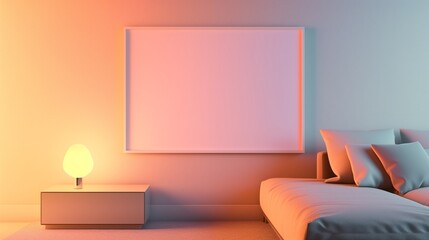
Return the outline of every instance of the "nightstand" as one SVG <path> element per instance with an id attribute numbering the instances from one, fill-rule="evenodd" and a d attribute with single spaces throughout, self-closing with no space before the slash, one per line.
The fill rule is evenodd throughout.
<path id="1" fill-rule="evenodd" d="M 46 226 L 46 228 L 141 228 L 148 220 L 150 208 L 149 195 L 149 185 L 84 185 L 82 189 L 74 189 L 72 185 L 56 185 L 41 192 L 41 224 Z"/>

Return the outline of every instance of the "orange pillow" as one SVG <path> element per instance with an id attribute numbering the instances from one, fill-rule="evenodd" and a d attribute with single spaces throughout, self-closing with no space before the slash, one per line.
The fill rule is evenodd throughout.
<path id="1" fill-rule="evenodd" d="M 322 129 L 320 132 L 325 143 L 330 164 L 332 169 L 336 176 L 325 180 L 325 182 L 340 183 L 354 183 L 353 175 L 350 163 L 346 152 L 345 145 L 348 144 L 395 144 L 395 137 L 393 129 L 366 131 L 350 131 L 330 130 Z"/>

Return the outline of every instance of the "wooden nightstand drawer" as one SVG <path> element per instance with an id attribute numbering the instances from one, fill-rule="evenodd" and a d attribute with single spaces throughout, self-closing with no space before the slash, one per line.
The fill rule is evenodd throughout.
<path id="1" fill-rule="evenodd" d="M 149 185 L 87 185 L 82 189 L 77 190 L 68 185 L 56 186 L 41 192 L 41 224 L 50 227 L 127 227 L 140 227 L 147 222 L 149 215 L 149 210 L 150 206 L 149 199 Z"/>

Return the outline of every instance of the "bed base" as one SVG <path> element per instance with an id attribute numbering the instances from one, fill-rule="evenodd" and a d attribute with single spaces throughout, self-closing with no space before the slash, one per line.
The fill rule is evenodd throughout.
<path id="1" fill-rule="evenodd" d="M 269 224 L 276 234 L 280 240 L 286 240 L 282 238 L 282 237 L 276 229 L 272 224 L 269 219 L 265 214 L 264 212 L 263 215 L 263 222 L 267 224 Z"/>

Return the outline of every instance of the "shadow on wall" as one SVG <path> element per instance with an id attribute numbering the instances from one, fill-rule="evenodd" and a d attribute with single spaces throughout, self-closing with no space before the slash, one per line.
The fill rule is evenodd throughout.
<path id="1" fill-rule="evenodd" d="M 321 136 L 318 136 L 319 132 L 318 129 L 315 129 L 315 118 L 316 102 L 315 66 L 316 62 L 315 61 L 316 58 L 315 53 L 315 30 L 311 28 L 305 28 L 305 64 L 304 62 L 305 69 L 304 78 L 305 76 L 304 89 L 304 114 L 305 144 L 305 152 L 309 153 L 313 153 L 318 151 L 317 146 L 317 139 Z"/>

